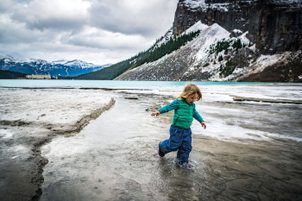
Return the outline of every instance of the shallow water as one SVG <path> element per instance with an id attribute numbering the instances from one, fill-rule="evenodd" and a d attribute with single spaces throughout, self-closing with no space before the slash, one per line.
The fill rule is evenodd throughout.
<path id="1" fill-rule="evenodd" d="M 16 80 L 10 79 L 5 80 L 0 78 L 0 87 L 7 87 L 40 88 L 97 88 L 120 89 L 120 88 L 127 89 L 156 89 L 160 88 L 171 89 L 181 87 L 188 83 L 192 83 L 193 82 L 181 81 L 131 81 L 109 80 L 36 80 L 20 79 Z M 249 82 L 212 82 L 208 81 L 200 82 L 195 81 L 194 83 L 201 85 L 236 85 L 249 84 L 254 85 L 263 84 L 265 83 Z"/>
<path id="2" fill-rule="evenodd" d="M 43 148 L 43 152 L 50 162 L 46 167 L 44 171 L 45 181 L 43 187 L 43 193 L 41 200 L 110 200 L 118 199 L 116 200 L 130 199 L 141 200 L 150 199 L 157 195 L 157 188 L 151 189 L 149 184 L 153 179 L 154 175 L 149 172 L 151 170 L 155 171 L 158 167 L 155 145 L 161 138 L 165 136 L 166 128 L 153 125 L 157 122 L 144 110 L 147 108 L 147 103 L 137 104 L 138 100 L 127 100 L 122 97 L 117 97 L 115 106 L 96 120 L 92 122 L 76 136 L 67 138 L 58 138 L 48 145 Z"/>
<path id="3" fill-rule="evenodd" d="M 302 196 L 302 166 L 301 143 L 287 140 L 252 141 L 245 139 L 243 143 L 238 139 L 234 142 L 216 140 L 199 134 L 193 127 L 194 141 L 190 162 L 192 169 L 179 168 L 175 163 L 175 153 L 168 154 L 162 159 L 156 155 L 158 142 L 168 136 L 168 128 L 171 115 L 164 115 L 159 118 L 153 117 L 145 110 L 165 101 L 159 96 L 149 97 L 145 95 L 137 95 L 138 100 L 125 100 L 123 94 L 117 94 L 115 106 L 90 124 L 77 135 L 72 137 L 58 137 L 42 149 L 44 156 L 50 159 L 44 170 L 44 179 L 42 200 L 177 200 L 300 200 Z"/>
<path id="4" fill-rule="evenodd" d="M 40 147 L 44 144 L 50 141 L 56 135 L 76 130 L 85 124 L 85 121 L 79 121 L 93 118 L 93 115 L 99 113 L 101 108 L 110 102 L 111 98 L 100 96 L 100 91 L 90 90 L 90 91 L 74 89 L 67 90 L 59 89 L 48 89 L 42 90 L 13 88 L 15 89 L 0 88 L 0 185 L 0 200 L 10 201 L 11 200 L 26 201 L 36 197 L 43 179 L 42 175 L 43 167 L 47 162 L 47 159 L 42 157 L 40 151 Z"/>
<path id="5" fill-rule="evenodd" d="M 179 93 L 185 83 L 167 83 L 162 87 L 156 84 L 152 87 L 146 89 L 138 82 L 122 85 L 112 83 L 117 90 L 89 90 L 78 81 L 79 86 L 71 85 L 69 89 L 61 89 L 67 87 L 61 82 L 53 82 L 56 86 L 43 85 L 46 89 L 1 88 L 1 92 L 0 157 L 0 196 L 8 200 L 29 200 L 38 188 L 36 180 L 43 181 L 40 200 L 191 200 L 302 200 L 302 118 L 302 104 L 267 103 L 247 101 L 239 102 L 233 100 L 233 96 L 279 99 L 302 100 L 302 87 L 298 84 L 245 84 L 201 85 L 203 93 L 203 101 L 197 103 L 197 110 L 202 114 L 208 125 L 206 131 L 195 121 L 192 127 L 193 133 L 193 150 L 190 156 L 191 169 L 178 168 L 175 163 L 175 153 L 168 154 L 162 159 L 157 156 L 158 142 L 168 137 L 168 133 L 172 112 L 156 118 L 150 116 L 150 112 L 174 99 Z M 82 115 L 89 115 L 91 111 L 112 97 L 116 100 L 115 105 L 95 120 L 91 121 L 80 133 L 65 133 Z M 33 152 L 35 144 L 41 141 L 46 144 L 41 147 L 43 159 Z M 92 82 L 95 88 L 111 88 L 102 82 Z M 43 169 L 43 177 L 30 177 L 40 171 L 41 163 L 46 164 Z M 27 87 L 35 87 L 39 82 L 32 81 Z M 50 101 L 53 97 L 57 101 Z"/>

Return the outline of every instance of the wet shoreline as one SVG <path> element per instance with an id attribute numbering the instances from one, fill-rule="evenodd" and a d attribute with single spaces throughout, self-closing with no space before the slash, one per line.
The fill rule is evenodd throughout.
<path id="1" fill-rule="evenodd" d="M 28 121 L 21 119 L 13 120 L 0 120 L 0 126 L 3 131 L 13 131 L 17 137 L 14 140 L 0 135 L 0 143 L 2 148 L 0 151 L 1 155 L 0 159 L 1 181 L 0 194 L 6 201 L 15 200 L 21 201 L 22 200 L 29 200 L 34 201 L 39 200 L 42 194 L 42 190 L 41 187 L 44 181 L 43 172 L 44 167 L 48 164 L 48 159 L 41 154 L 41 148 L 45 145 L 49 143 L 58 136 L 70 136 L 75 135 L 81 131 L 90 121 L 95 119 L 101 115 L 104 112 L 110 109 L 115 103 L 114 98 L 111 98 L 107 104 L 100 105 L 99 108 L 92 110 L 86 115 L 81 115 L 79 120 L 65 124 L 55 123 L 40 123 L 36 121 Z M 13 147 L 20 147 L 22 152 L 24 148 L 24 156 L 20 155 L 20 153 L 13 153 L 13 155 L 6 151 L 5 149 L 9 150 Z M 26 133 L 30 134 L 27 137 Z M 36 119 L 38 120 L 40 116 Z"/>
<path id="2" fill-rule="evenodd" d="M 33 152 L 33 159 L 37 165 L 38 166 L 38 170 L 37 174 L 32 176 L 32 183 L 38 186 L 38 190 L 37 188 L 36 193 L 31 200 L 34 201 L 39 200 L 42 194 L 42 190 L 41 187 L 44 181 L 43 172 L 44 167 L 48 164 L 48 159 L 42 156 L 41 151 L 41 147 L 50 142 L 54 138 L 59 135 L 69 136 L 71 135 L 75 135 L 81 131 L 90 121 L 95 119 L 101 115 L 101 114 L 106 111 L 111 109 L 110 108 L 114 106 L 115 102 L 115 101 L 112 97 L 110 101 L 108 104 L 101 107 L 93 111 L 89 114 L 84 116 L 79 120 L 72 126 L 69 127 L 73 129 L 59 129 L 61 130 L 51 129 L 53 133 L 44 139 L 34 143 L 32 150 Z"/>
<path id="3" fill-rule="evenodd" d="M 190 160 L 193 165 L 193 170 L 186 170 L 177 168 L 174 161 L 175 153 L 168 154 L 163 160 L 158 157 L 156 151 L 158 142 L 167 137 L 168 129 L 171 119 L 171 113 L 157 118 L 149 117 L 151 111 L 167 103 L 174 96 L 168 95 L 144 94 L 117 90 L 112 93 L 114 97 L 105 109 L 97 110 L 75 122 L 74 126 L 62 127 L 48 124 L 47 128 L 41 128 L 43 135 L 31 137 L 32 153 L 30 160 L 34 162 L 33 166 L 27 168 L 27 177 L 33 174 L 37 175 L 28 181 L 32 187 L 19 183 L 10 195 L 6 195 L 7 200 L 29 200 L 30 195 L 16 195 L 16 188 L 22 188 L 26 191 L 37 190 L 31 199 L 44 201 L 51 200 L 90 200 L 215 200 L 302 200 L 302 143 L 287 139 L 273 138 L 268 141 L 251 140 L 247 139 L 227 140 L 216 139 L 215 137 L 200 135 L 200 131 L 193 128 L 193 149 Z M 19 121 L 2 121 L 1 126 L 29 128 L 38 124 L 21 120 Z M 13 178 L 18 175 L 18 170 L 9 173 L 16 174 Z M 2 172 L 6 166 L 0 166 Z M 210 127 L 212 119 L 208 118 Z M 23 158 L 21 162 L 29 159 Z M 8 141 L 4 141 L 9 146 Z"/>
<path id="4" fill-rule="evenodd" d="M 48 146 L 46 153 L 54 162 L 47 167 L 45 174 L 48 179 L 44 184 L 44 192 L 41 201 L 54 200 L 239 200 L 300 200 L 302 196 L 302 166 L 302 147 L 301 143 L 288 140 L 277 139 L 268 141 L 246 140 L 221 140 L 193 133 L 193 150 L 190 157 L 190 162 L 193 166 L 193 170 L 179 169 L 175 163 L 175 153 L 168 154 L 162 159 L 156 154 L 158 142 L 167 137 L 167 132 L 171 118 L 171 114 L 157 118 L 149 118 L 149 111 L 164 103 L 172 97 L 166 96 L 146 96 L 142 94 L 135 94 L 136 99 L 126 99 L 125 93 L 118 93 L 122 95 L 117 100 L 117 105 L 90 125 L 79 134 L 78 139 L 71 139 L 70 146 L 82 143 L 85 149 L 74 155 L 59 153 L 53 149 L 59 149 L 64 143 L 58 140 Z M 139 119 L 142 126 L 134 126 L 123 124 L 124 120 L 128 124 L 132 124 Z M 127 111 L 136 114 L 139 110 L 142 114 L 132 118 L 127 115 Z M 119 121 L 119 127 L 125 126 L 124 132 L 113 124 Z M 81 185 L 86 187 L 83 189 L 79 189 Z M 97 141 L 91 144 L 90 140 Z M 98 138 L 100 132 L 103 136 Z M 76 160 L 78 165 L 73 165 Z M 61 171 L 54 172 L 57 168 Z M 54 196 L 55 192 L 59 194 Z"/>
<path id="5" fill-rule="evenodd" d="M 237 197 L 246 200 L 302 200 L 302 187 L 301 183 L 302 179 L 302 147 L 301 143 L 286 140 L 258 141 L 247 141 L 241 142 L 222 141 L 210 139 L 202 139 L 194 138 L 195 153 L 192 153 L 196 160 L 201 160 L 207 166 L 204 171 L 208 177 L 212 177 L 215 182 L 206 186 L 218 192 L 214 197 L 218 200 L 232 200 Z M 214 185 L 219 183 L 219 186 Z"/>

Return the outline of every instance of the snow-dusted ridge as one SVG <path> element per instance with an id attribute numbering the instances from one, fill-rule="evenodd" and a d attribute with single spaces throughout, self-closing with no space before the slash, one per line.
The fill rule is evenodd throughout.
<path id="1" fill-rule="evenodd" d="M 155 43 L 152 48 L 153 49 L 159 48 L 161 45 L 165 44 L 172 38 L 173 34 L 173 30 L 171 27 L 165 34 L 164 36 L 158 39 Z"/>
<path id="2" fill-rule="evenodd" d="M 247 38 L 248 32 L 244 32 L 238 29 L 234 29 L 231 33 L 216 23 L 210 26 L 198 22 L 183 32 L 185 34 L 197 31 L 200 31 L 199 35 L 185 45 L 169 54 L 162 57 L 154 62 L 146 63 L 136 68 L 129 70 L 115 79 L 130 80 L 196 80 L 225 81 L 235 81 L 243 78 L 247 75 L 250 75 L 261 72 L 277 63 L 286 63 L 288 59 L 293 56 L 291 52 L 286 52 L 274 55 L 259 55 L 255 45 Z"/>
<path id="3" fill-rule="evenodd" d="M 88 68 L 98 66 L 92 63 L 89 63 L 84 61 L 75 59 L 76 60 L 65 61 L 67 60 L 60 60 L 52 62 L 50 63 L 56 64 L 60 64 L 68 66 L 78 66 L 82 68 Z"/>
<path id="4" fill-rule="evenodd" d="M 26 74 L 48 74 L 55 77 L 58 76 L 75 76 L 99 70 L 103 68 L 103 66 L 97 65 L 83 61 L 75 59 L 70 61 L 66 60 L 58 60 L 51 62 L 45 60 L 39 59 L 32 59 L 32 58 L 24 60 L 18 60 L 12 57 L 8 56 L 0 56 L 0 70 L 4 70 L 18 72 Z"/>
<path id="5" fill-rule="evenodd" d="M 204 30 L 208 28 L 209 26 L 205 24 L 201 23 L 201 21 L 196 22 L 193 26 L 192 26 L 182 33 L 181 35 L 185 35 L 195 32 Z"/>

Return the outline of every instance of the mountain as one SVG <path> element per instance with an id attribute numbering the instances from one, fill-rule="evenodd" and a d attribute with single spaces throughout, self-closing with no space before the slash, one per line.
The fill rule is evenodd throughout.
<path id="1" fill-rule="evenodd" d="M 107 70 L 100 70 L 80 77 L 84 79 L 106 79 L 129 80 L 200 80 L 223 81 L 271 81 L 302 82 L 302 0 L 179 0 L 176 11 L 172 28 L 149 49 L 129 59 L 112 66 Z M 174 41 L 183 41 L 179 43 Z"/>
<path id="2" fill-rule="evenodd" d="M 288 51 L 296 51 L 302 49 L 302 0 L 179 0 L 173 24 L 173 33 L 177 35 L 186 30 L 198 21 L 208 25 L 216 23 L 229 31 L 236 29 L 238 29 L 244 32 L 248 32 L 248 37 L 252 42 L 256 44 L 256 48 L 263 54 L 273 54 Z"/>
<path id="3" fill-rule="evenodd" d="M 99 70 L 103 68 L 102 66 L 98 66 L 93 64 L 78 60 L 67 61 L 61 60 L 60 61 L 48 62 L 44 60 L 39 60 L 31 59 L 28 61 L 18 61 L 12 57 L 7 56 L 0 58 L 0 70 L 15 72 L 26 74 L 48 74 L 54 77 L 71 77 Z"/>
<path id="4" fill-rule="evenodd" d="M 302 56 L 301 51 L 270 55 L 258 55 L 254 44 L 246 37 L 247 33 L 243 33 L 237 30 L 230 33 L 216 23 L 210 26 L 203 25 L 203 28 L 198 36 L 179 49 L 168 55 L 154 62 L 144 64 L 137 68 L 127 71 L 115 79 L 122 80 L 201 80 L 224 81 L 238 80 L 239 81 L 296 81 L 302 78 L 298 76 L 301 75 L 301 62 Z"/>
<path id="5" fill-rule="evenodd" d="M 100 71 L 90 73 L 83 75 L 78 76 L 76 79 L 91 79 L 110 80 L 115 78 L 123 73 L 128 70 L 133 69 L 145 63 L 153 62 L 172 52 L 176 50 L 192 39 L 198 35 L 199 31 L 191 31 L 185 34 L 175 37 L 172 34 L 172 30 L 169 30 L 163 37 L 158 40 L 152 47 L 147 50 L 140 53 L 134 56 L 129 59 L 125 60 L 106 68 L 99 70 Z"/>

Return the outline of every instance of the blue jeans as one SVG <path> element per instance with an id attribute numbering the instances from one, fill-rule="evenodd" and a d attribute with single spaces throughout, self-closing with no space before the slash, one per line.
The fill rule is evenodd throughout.
<path id="1" fill-rule="evenodd" d="M 180 163 L 188 162 L 190 151 L 191 153 L 192 147 L 192 135 L 191 128 L 184 129 L 182 128 L 176 127 L 173 125 L 171 125 L 170 130 L 170 138 L 163 141 L 159 144 L 159 147 L 162 152 L 166 154 L 167 153 L 174 151 L 178 151 L 177 154 L 177 158 Z"/>

